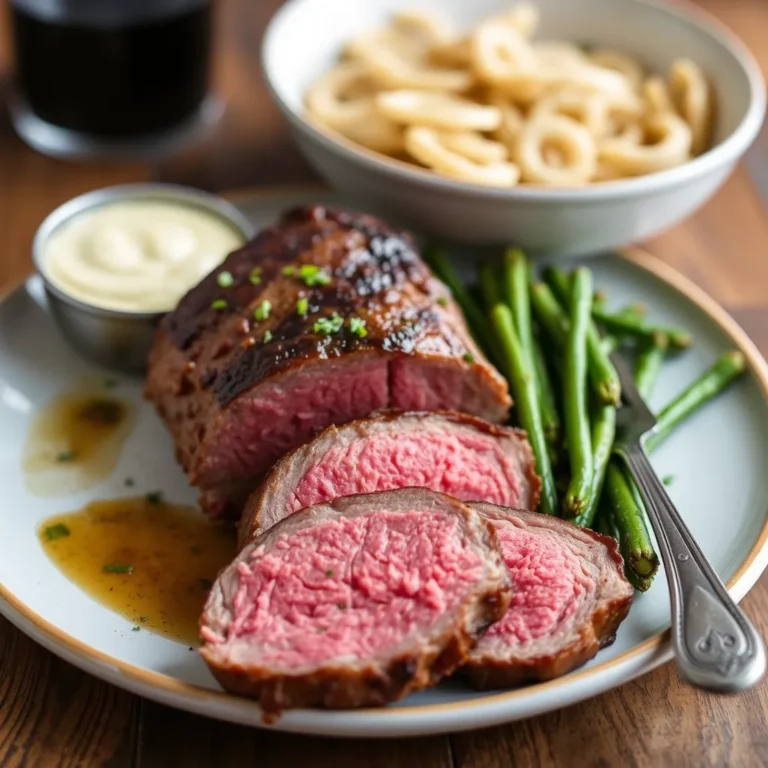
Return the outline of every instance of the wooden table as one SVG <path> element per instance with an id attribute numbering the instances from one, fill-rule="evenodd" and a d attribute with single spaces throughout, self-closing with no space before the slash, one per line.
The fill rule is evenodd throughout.
<path id="1" fill-rule="evenodd" d="M 534 765 L 601 766 L 762 766 L 768 764 L 768 681 L 742 696 L 730 698 L 707 695 L 683 686 L 671 664 L 591 701 L 521 723 L 477 732 L 440 737 L 374 742 L 295 737 L 233 726 L 171 710 L 101 682 L 51 655 L 0 618 L 0 765 L 204 766 L 257 765 L 261 768 L 312 765 L 340 768 L 416 766 L 420 768 L 499 768 Z M 219 4 L 215 82 L 228 99 L 228 111 L 214 139 L 201 148 L 154 166 L 139 164 L 70 164 L 47 159 L 26 148 L 14 135 L 5 116 L 0 121 L 0 291 L 22 278 L 30 269 L 30 240 L 43 215 L 73 195 L 103 185 L 150 179 L 177 181 L 215 190 L 310 180 L 311 173 L 292 146 L 285 127 L 259 79 L 258 48 L 262 30 L 280 0 L 227 0 Z M 724 305 L 768 355 L 768 221 L 765 202 L 752 178 L 768 172 L 754 153 L 749 168 L 742 166 L 716 198 L 688 222 L 646 244 L 652 252 L 690 277 Z M 761 0 L 699 0 L 745 39 L 768 72 L 768 49 L 759 45 L 768 36 L 768 4 Z M 768 636 L 768 577 L 763 578 L 743 603 L 764 634 Z M 7 46 L 0 46 L 0 72 L 8 72 L 11 56 Z M 768 133 L 759 140 L 768 159 Z M 7 37 L 7 24 L 0 24 L 0 41 Z"/>

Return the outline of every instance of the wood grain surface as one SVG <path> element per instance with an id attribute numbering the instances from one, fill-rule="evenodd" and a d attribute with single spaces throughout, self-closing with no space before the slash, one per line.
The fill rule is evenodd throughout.
<path id="1" fill-rule="evenodd" d="M 0 618 L 0 766 L 258 766 L 262 768 L 304 766 L 396 768 L 505 768 L 512 766 L 768 766 L 768 681 L 737 697 L 717 697 L 683 686 L 671 664 L 605 695 L 555 713 L 498 728 L 444 737 L 371 742 L 307 738 L 264 732 L 208 720 L 154 704 L 89 677 L 41 648 Z M 148 179 L 175 181 L 215 190 L 310 180 L 312 174 L 292 146 L 284 124 L 260 80 L 258 55 L 261 33 L 280 0 L 221 0 L 217 5 L 215 83 L 227 100 L 227 112 L 215 135 L 203 145 L 157 164 L 67 163 L 44 158 L 23 145 L 14 135 L 6 116 L 0 116 L 0 292 L 30 271 L 30 242 L 37 225 L 52 208 L 76 194 L 103 185 Z M 646 244 L 650 251 L 694 280 L 724 305 L 768 356 L 768 224 L 765 183 L 768 178 L 768 135 L 764 132 L 748 159 L 715 198 L 690 220 Z M 700 0 L 700 4 L 742 35 L 768 72 L 768 3 L 764 0 Z M 743 603 L 763 633 L 768 635 L 768 577 L 763 577 Z M 0 99 L 4 101 L 12 62 L 6 18 L 0 19 L 0 70 L 6 83 L 0 86 Z"/>

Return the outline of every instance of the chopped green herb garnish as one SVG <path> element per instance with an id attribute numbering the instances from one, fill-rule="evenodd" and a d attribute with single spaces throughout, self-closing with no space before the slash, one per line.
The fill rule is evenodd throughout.
<path id="1" fill-rule="evenodd" d="M 234 279 L 230 271 L 221 271 L 217 276 L 217 283 L 220 287 L 225 288 L 231 287 L 234 283 Z"/>
<path id="2" fill-rule="evenodd" d="M 261 279 L 262 267 L 256 267 L 251 270 L 249 277 L 249 282 L 254 285 L 257 285 L 261 283 Z"/>
<path id="3" fill-rule="evenodd" d="M 309 307 L 309 303 L 308 298 L 304 297 L 299 298 L 296 304 L 296 311 L 299 316 L 306 316 L 308 312 Z"/>
<path id="4" fill-rule="evenodd" d="M 149 504 L 158 505 L 163 503 L 163 495 L 161 491 L 153 491 L 145 494 L 145 499 Z"/>
<path id="5" fill-rule="evenodd" d="M 102 568 L 102 572 L 121 574 L 131 574 L 133 570 L 133 566 L 126 564 L 105 564 Z"/>
<path id="6" fill-rule="evenodd" d="M 470 352 L 466 352 L 462 357 L 462 359 L 466 362 L 471 364 L 471 363 L 475 362 L 475 355 Z"/>
<path id="7" fill-rule="evenodd" d="M 226 309 L 228 305 L 225 299 L 217 299 L 211 302 L 211 308 L 218 311 Z"/>
<path id="8" fill-rule="evenodd" d="M 208 578 L 200 578 L 199 583 L 202 588 L 209 591 L 213 584 L 212 580 Z"/>
<path id="9" fill-rule="evenodd" d="M 447 297 L 441 296 L 442 297 L 438 297 L 437 302 L 440 306 L 445 307 L 447 307 L 449 302 Z"/>
<path id="10" fill-rule="evenodd" d="M 118 386 L 119 382 L 116 378 L 112 378 L 105 379 L 103 384 L 105 389 L 112 389 Z"/>
<path id="11" fill-rule="evenodd" d="M 349 321 L 349 325 L 350 331 L 356 335 L 360 338 L 365 338 L 368 333 L 366 327 L 366 322 L 358 317 L 352 317 Z"/>
<path id="12" fill-rule="evenodd" d="M 139 632 L 141 629 L 141 627 L 139 626 L 134 626 L 132 629 L 133 632 Z"/>
<path id="13" fill-rule="evenodd" d="M 75 452 L 70 450 L 61 452 L 56 455 L 56 462 L 60 463 L 64 463 L 74 461 L 76 456 Z"/>
<path id="14" fill-rule="evenodd" d="M 44 534 L 47 541 L 53 541 L 60 538 L 66 537 L 70 535 L 70 529 L 64 524 L 60 523 L 55 525 L 47 526 L 44 530 Z"/>
<path id="15" fill-rule="evenodd" d="M 674 482 L 675 476 L 671 474 L 670 474 L 668 475 L 667 475 L 662 478 L 662 482 L 665 486 L 669 486 Z"/>
<path id="16" fill-rule="evenodd" d="M 331 277 L 317 265 L 309 264 L 305 264 L 300 267 L 299 274 L 307 286 L 328 285 L 331 281 Z"/>
<path id="17" fill-rule="evenodd" d="M 329 569 L 325 571 L 325 576 L 327 577 L 331 577 L 334 575 L 334 571 L 331 569 Z"/>
<path id="18" fill-rule="evenodd" d="M 264 321 L 269 317 L 271 310 L 272 306 L 270 301 L 265 299 L 261 303 L 254 312 L 254 316 L 255 320 L 260 321 Z"/>
<path id="19" fill-rule="evenodd" d="M 271 331 L 267 330 L 264 334 L 263 339 L 263 343 L 266 344 L 270 343 L 273 339 L 273 335 Z"/>
<path id="20" fill-rule="evenodd" d="M 282 274 L 286 276 L 291 276 L 295 274 L 295 267 L 290 265 L 285 267 L 282 270 Z"/>
<path id="21" fill-rule="evenodd" d="M 334 312 L 330 318 L 326 317 L 320 318 L 313 324 L 313 332 L 326 336 L 336 333 L 343 327 L 343 318 L 338 313 Z"/>

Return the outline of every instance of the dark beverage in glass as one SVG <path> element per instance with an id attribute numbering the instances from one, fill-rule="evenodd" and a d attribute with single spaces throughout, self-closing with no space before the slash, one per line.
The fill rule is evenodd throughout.
<path id="1" fill-rule="evenodd" d="M 14 122 L 21 135 L 33 145 L 56 154 L 68 154 L 57 145 L 68 143 L 82 150 L 150 145 L 198 119 L 208 93 L 211 40 L 211 0 L 11 0 L 14 41 L 16 54 L 16 97 L 13 110 Z M 55 136 L 57 147 L 47 146 Z"/>

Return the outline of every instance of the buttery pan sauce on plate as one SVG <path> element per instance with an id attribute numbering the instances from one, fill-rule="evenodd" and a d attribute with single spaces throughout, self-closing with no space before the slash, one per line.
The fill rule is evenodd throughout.
<path id="1" fill-rule="evenodd" d="M 135 420 L 135 405 L 112 394 L 112 379 L 101 382 L 84 382 L 73 390 L 56 398 L 37 414 L 27 439 L 22 463 L 27 489 L 36 495 L 45 496 L 66 495 L 87 489 L 107 477 L 117 464 L 124 441 L 130 433 Z"/>
<path id="2" fill-rule="evenodd" d="M 135 632 L 149 630 L 190 646 L 198 644 L 198 620 L 211 583 L 221 568 L 233 560 L 236 552 L 235 535 L 230 528 L 212 523 L 194 508 L 164 502 L 158 493 L 142 497 L 92 502 L 80 511 L 55 516 L 44 521 L 38 529 L 39 538 L 47 554 L 65 576 L 94 598 L 130 621 Z"/>

